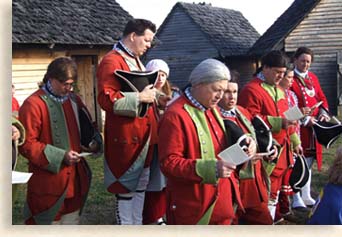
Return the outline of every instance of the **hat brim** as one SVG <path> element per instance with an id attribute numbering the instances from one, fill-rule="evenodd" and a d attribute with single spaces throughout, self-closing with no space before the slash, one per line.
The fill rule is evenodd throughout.
<path id="1" fill-rule="evenodd" d="M 292 170 L 289 180 L 289 183 L 294 192 L 298 192 L 307 182 L 309 178 L 309 168 L 304 156 L 297 155 L 295 159 L 296 159 L 295 163 Z"/>
<path id="2" fill-rule="evenodd" d="M 314 133 L 316 138 L 318 142 L 319 143 L 323 145 L 327 148 L 329 149 L 332 144 L 337 140 L 342 133 L 342 125 L 340 124 L 335 124 L 330 122 L 320 121 L 319 121 L 314 123 L 313 128 Z"/>
<path id="3" fill-rule="evenodd" d="M 266 153 L 270 153 L 272 148 L 273 140 L 272 134 L 270 129 L 260 116 L 256 115 L 252 120 L 251 122 L 254 128 L 256 135 L 257 142 L 258 144 L 259 152 Z"/>
<path id="4" fill-rule="evenodd" d="M 130 71 L 119 70 L 115 70 L 114 74 L 121 80 L 119 80 L 121 87 L 121 91 L 124 92 L 141 92 L 147 86 L 151 84 L 154 85 L 158 77 L 158 71 L 146 72 L 140 72 L 134 71 L 130 72 Z"/>

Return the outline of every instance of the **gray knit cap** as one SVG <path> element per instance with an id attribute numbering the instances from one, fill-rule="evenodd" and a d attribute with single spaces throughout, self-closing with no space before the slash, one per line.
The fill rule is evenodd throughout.
<path id="1" fill-rule="evenodd" d="M 227 66 L 223 63 L 215 59 L 206 59 L 196 66 L 191 73 L 189 78 L 189 82 L 193 85 L 199 84 L 202 83 L 210 83 L 222 80 L 230 80 L 230 72 Z"/>

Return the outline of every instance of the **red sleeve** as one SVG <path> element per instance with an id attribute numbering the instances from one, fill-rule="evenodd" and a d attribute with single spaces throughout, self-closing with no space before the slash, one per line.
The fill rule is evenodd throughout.
<path id="1" fill-rule="evenodd" d="M 47 112 L 43 111 L 44 106 L 43 102 L 41 102 L 35 97 L 30 97 L 24 102 L 19 111 L 19 119 L 25 128 L 26 132 L 26 136 L 25 141 L 23 145 L 19 147 L 19 150 L 22 155 L 35 165 L 39 167 L 45 168 L 49 163 L 44 154 L 44 150 L 47 143 L 41 142 L 42 138 L 41 136 L 46 136 L 40 133 L 43 129 L 43 126 L 49 126 L 43 123 L 44 119 L 50 120 Z M 52 143 L 51 138 L 45 137 L 45 139 L 50 139 L 50 144 Z"/>
<path id="2" fill-rule="evenodd" d="M 113 112 L 113 105 L 116 100 L 124 96 L 120 93 L 120 84 L 117 80 L 114 75 L 114 71 L 118 69 L 129 71 L 129 68 L 122 57 L 114 51 L 111 51 L 103 58 L 99 65 L 97 70 L 98 88 L 98 97 L 97 95 L 98 102 L 102 109 L 106 111 Z"/>

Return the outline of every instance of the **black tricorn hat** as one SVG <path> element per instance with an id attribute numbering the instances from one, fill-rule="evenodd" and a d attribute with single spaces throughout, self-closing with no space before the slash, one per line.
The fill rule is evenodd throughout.
<path id="1" fill-rule="evenodd" d="M 86 147 L 89 147 L 89 144 L 92 142 L 96 135 L 96 131 L 89 115 L 87 111 L 83 108 L 82 108 L 78 110 L 80 126 L 81 145 L 82 145 Z"/>
<path id="2" fill-rule="evenodd" d="M 228 147 L 229 146 L 233 145 L 238 142 L 242 149 L 247 148 L 247 144 L 245 140 L 246 136 L 242 129 L 234 122 L 228 119 L 225 119 L 224 121 L 224 125 L 226 130 L 228 143 Z"/>
<path id="3" fill-rule="evenodd" d="M 299 191 L 307 182 L 309 178 L 309 168 L 304 156 L 296 155 L 295 156 L 295 160 L 296 160 L 289 179 L 289 183 L 295 193 Z"/>
<path id="4" fill-rule="evenodd" d="M 251 120 L 253 126 L 255 130 L 256 136 L 257 141 L 260 154 L 261 153 L 271 153 L 273 145 L 273 139 L 271 131 L 267 124 L 263 121 L 264 120 L 257 115 Z"/>
<path id="5" fill-rule="evenodd" d="M 342 131 L 342 125 L 324 121 L 319 121 L 314 123 L 313 128 L 316 137 L 318 142 L 328 148 L 338 139 L 339 135 L 341 135 Z"/>
<path id="6" fill-rule="evenodd" d="M 154 85 L 158 77 L 158 71 L 147 72 L 133 71 L 115 70 L 115 75 L 120 79 L 119 81 L 121 85 L 121 91 L 124 92 L 141 92 L 147 85 L 152 84 Z"/>

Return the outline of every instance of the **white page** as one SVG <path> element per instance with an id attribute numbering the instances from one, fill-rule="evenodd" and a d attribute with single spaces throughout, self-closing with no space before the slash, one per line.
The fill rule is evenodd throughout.
<path id="1" fill-rule="evenodd" d="M 284 112 L 284 114 L 286 118 L 287 119 L 291 121 L 299 120 L 300 119 L 304 117 L 303 113 L 302 113 L 298 107 L 299 106 L 295 106 L 291 108 Z"/>
<path id="2" fill-rule="evenodd" d="M 27 183 L 30 178 L 32 175 L 32 173 L 23 172 L 13 171 L 12 172 L 12 184 L 14 184 Z"/>
<path id="3" fill-rule="evenodd" d="M 236 166 L 241 164 L 244 163 L 250 159 L 240 146 L 240 145 L 236 143 L 236 144 L 233 145 L 224 150 L 217 155 L 223 160 L 232 165 L 234 165 Z"/>

